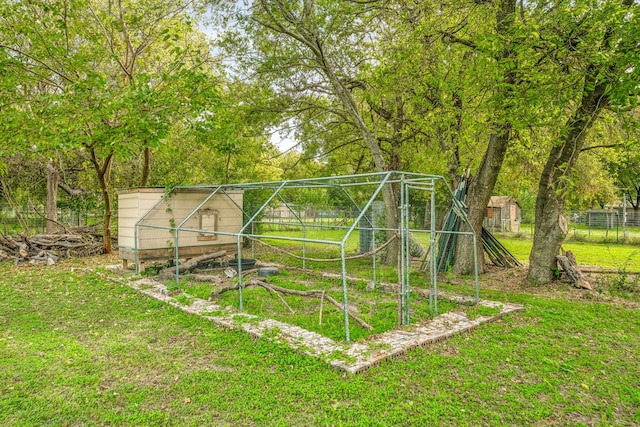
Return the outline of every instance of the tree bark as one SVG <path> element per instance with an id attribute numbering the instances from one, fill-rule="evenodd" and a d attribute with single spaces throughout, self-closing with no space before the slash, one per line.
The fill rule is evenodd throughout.
<path id="1" fill-rule="evenodd" d="M 536 213 L 533 246 L 531 251 L 528 278 L 532 282 L 541 284 L 551 282 L 557 269 L 557 257 L 567 232 L 563 224 L 564 217 L 562 213 L 572 171 L 585 144 L 587 134 L 601 113 L 609 104 L 610 85 L 617 79 L 615 75 L 618 65 L 616 59 L 604 63 L 590 62 L 586 68 L 580 105 L 573 113 L 566 123 L 559 142 L 551 151 L 541 175 L 536 203 Z M 616 45 L 617 39 L 615 26 L 609 26 L 604 30 L 601 51 L 611 58 L 626 54 L 617 49 L 627 49 Z M 628 9 L 634 4 L 634 0 L 622 0 L 621 4 Z"/>
<path id="2" fill-rule="evenodd" d="M 476 247 L 479 273 L 484 272 L 484 253 L 482 245 L 481 231 L 486 208 L 490 199 L 511 138 L 511 123 L 504 123 L 501 127 L 501 132 L 490 136 L 489 144 L 484 154 L 478 172 L 470 184 L 467 198 L 468 218 L 471 225 L 476 233 Z M 459 235 L 453 272 L 460 274 L 471 274 L 474 268 L 473 239 L 470 235 Z"/>
<path id="3" fill-rule="evenodd" d="M 533 282 L 542 284 L 551 282 L 554 278 L 554 272 L 557 268 L 557 257 L 567 232 L 563 224 L 566 220 L 563 215 L 564 205 L 570 174 L 578 159 L 578 155 L 585 144 L 587 133 L 603 109 L 608 103 L 606 92 L 607 80 L 597 81 L 597 71 L 594 66 L 591 69 L 585 81 L 585 88 L 593 85 L 594 89 L 590 92 L 584 92 L 580 106 L 568 120 L 559 144 L 553 147 L 547 160 L 540 179 L 535 211 L 535 228 L 532 249 L 530 253 L 528 279 Z"/>
<path id="4" fill-rule="evenodd" d="M 481 235 L 482 225 L 486 208 L 493 191 L 509 145 L 512 138 L 512 126 L 510 121 L 504 116 L 509 113 L 505 111 L 501 114 L 497 114 L 496 120 L 492 126 L 492 133 L 489 138 L 489 142 L 475 177 L 471 180 L 466 201 L 468 209 L 468 219 L 476 234 L 476 247 L 478 263 L 478 271 L 482 274 L 485 266 Z M 515 54 L 508 44 L 516 12 L 516 0 L 501 0 L 496 13 L 496 32 L 507 40 L 505 46 L 501 51 L 496 59 L 503 62 L 505 68 L 501 77 L 502 84 L 498 90 L 498 98 L 508 101 L 513 98 L 512 88 L 516 83 L 516 70 L 508 64 Z M 453 270 L 459 274 L 468 274 L 474 271 L 474 249 L 472 236 L 461 235 L 458 241 Z"/>
<path id="5" fill-rule="evenodd" d="M 151 172 L 151 161 L 152 155 L 150 147 L 145 147 L 144 152 L 144 158 L 143 163 L 142 174 L 140 182 L 140 187 L 146 187 L 149 181 Z"/>
<path id="6" fill-rule="evenodd" d="M 222 250 L 217 252 L 201 255 L 193 258 L 179 265 L 180 266 L 171 267 L 161 270 L 159 274 L 161 278 L 166 279 L 176 274 L 176 268 L 178 271 L 178 273 L 183 273 L 195 269 L 199 263 L 223 257 L 228 253 L 224 250 Z"/>
<path id="7" fill-rule="evenodd" d="M 574 285 L 574 287 L 582 289 L 593 290 L 592 286 L 588 281 L 583 273 L 578 266 L 576 259 L 574 255 L 571 251 L 563 251 L 562 254 L 557 256 L 558 261 L 561 265 L 570 282 Z"/>
<path id="8" fill-rule="evenodd" d="M 105 254 L 112 254 L 111 233 L 112 211 L 111 198 L 109 193 L 110 187 L 111 170 L 113 161 L 113 152 L 110 152 L 101 164 L 97 157 L 95 148 L 91 147 L 90 149 L 91 161 L 94 166 L 101 190 L 104 204 L 103 240 L 103 250 Z"/>
<path id="9" fill-rule="evenodd" d="M 52 158 L 49 160 L 46 166 L 47 188 L 46 215 L 47 220 L 46 225 L 46 233 L 53 233 L 59 229 L 58 224 L 57 210 L 58 188 L 60 177 L 56 166 Z"/>

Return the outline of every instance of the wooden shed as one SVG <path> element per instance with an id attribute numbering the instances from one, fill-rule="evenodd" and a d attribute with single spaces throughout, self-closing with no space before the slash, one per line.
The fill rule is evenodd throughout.
<path id="1" fill-rule="evenodd" d="M 485 212 L 485 216 L 483 222 L 483 226 L 490 231 L 502 231 L 519 232 L 521 220 L 521 209 L 515 198 L 508 196 L 492 196 Z"/>
<path id="2" fill-rule="evenodd" d="M 243 226 L 243 190 L 214 187 L 179 187 L 167 193 L 163 188 L 139 188 L 123 190 L 118 193 L 118 235 L 119 255 L 121 259 L 141 262 L 151 260 L 165 260 L 174 259 L 178 247 L 178 254 L 181 259 L 197 256 L 235 245 L 237 241 L 237 234 Z"/>

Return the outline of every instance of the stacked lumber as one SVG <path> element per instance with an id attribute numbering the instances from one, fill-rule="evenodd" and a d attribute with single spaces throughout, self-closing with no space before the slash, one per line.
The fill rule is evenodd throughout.
<path id="1" fill-rule="evenodd" d="M 92 233 L 65 233 L 42 234 L 30 236 L 6 236 L 0 235 L 0 261 L 12 260 L 16 263 L 25 262 L 34 265 L 52 265 L 62 258 L 81 257 L 94 255 L 102 253 L 103 247 L 99 237 Z"/>

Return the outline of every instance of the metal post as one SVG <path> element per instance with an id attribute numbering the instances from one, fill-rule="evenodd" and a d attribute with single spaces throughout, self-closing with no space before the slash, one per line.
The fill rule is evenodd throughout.
<path id="1" fill-rule="evenodd" d="M 306 270 L 306 226 L 304 222 L 302 224 L 302 258 L 303 256 L 302 263 L 302 268 Z"/>
<path id="2" fill-rule="evenodd" d="M 430 213 L 430 242 L 431 282 L 432 292 L 430 292 L 430 307 L 433 311 L 434 315 L 438 315 L 437 296 L 437 291 L 436 250 L 435 244 L 436 238 L 436 231 L 435 226 L 436 222 L 435 203 L 435 191 L 431 190 Z"/>
<path id="3" fill-rule="evenodd" d="M 626 197 L 626 193 L 627 192 L 623 193 L 623 220 L 622 224 L 623 236 L 623 241 L 626 242 L 627 240 L 627 231 L 626 227 L 627 219 L 627 213 L 626 208 L 627 204 Z"/>
<path id="4" fill-rule="evenodd" d="M 351 342 L 350 341 L 349 317 L 348 310 L 348 301 L 347 282 L 346 263 L 345 246 L 343 242 L 340 246 L 341 252 L 341 262 L 343 293 L 343 309 L 344 313 L 345 335 L 347 343 Z"/>
<path id="5" fill-rule="evenodd" d="M 475 289 L 475 301 L 477 305 L 479 302 L 479 291 L 478 268 L 478 263 L 477 242 L 477 238 L 475 233 L 472 234 L 473 238 L 473 244 L 474 266 Z"/>
<path id="6" fill-rule="evenodd" d="M 410 238 L 409 197 L 409 187 L 406 183 L 403 175 L 401 186 L 404 193 L 404 221 L 402 225 L 404 229 L 405 239 L 404 258 L 405 256 L 405 291 L 406 295 L 405 300 L 406 307 L 405 308 L 405 324 L 410 325 L 410 294 L 411 290 L 410 285 L 411 256 L 410 249 Z"/>
<path id="7" fill-rule="evenodd" d="M 377 253 L 374 253 L 372 257 L 373 265 L 372 264 L 373 272 L 373 289 L 377 289 Z M 372 230 L 372 241 L 373 239 L 372 246 L 373 250 L 377 249 L 375 243 L 376 242 L 375 227 Z M 373 209 L 372 210 L 372 214 L 374 214 Z M 375 222 L 375 218 L 373 221 Z"/>
<path id="8" fill-rule="evenodd" d="M 134 255 L 135 269 L 135 273 L 137 276 L 140 272 L 139 265 L 138 244 L 138 225 L 137 221 L 134 225 Z"/>
<path id="9" fill-rule="evenodd" d="M 406 207 L 405 196 L 404 176 L 401 177 L 400 200 L 400 221 L 399 225 L 400 241 L 400 262 L 398 274 L 400 281 L 401 303 L 401 319 L 402 325 L 406 325 L 406 314 L 407 304 L 406 281 L 406 245 L 405 222 L 405 217 L 406 213 L 405 208 Z"/>
<path id="10" fill-rule="evenodd" d="M 174 240 L 175 262 L 175 269 L 176 285 L 179 284 L 179 253 L 178 244 L 179 240 L 178 235 L 179 232 L 177 228 L 175 230 L 174 228 L 175 235 Z"/>
<path id="11" fill-rule="evenodd" d="M 242 274 L 242 265 L 241 244 L 241 240 L 242 236 L 240 233 L 237 237 L 237 258 L 236 256 L 237 264 L 238 283 L 239 297 L 239 311 L 243 312 L 243 297 Z"/>

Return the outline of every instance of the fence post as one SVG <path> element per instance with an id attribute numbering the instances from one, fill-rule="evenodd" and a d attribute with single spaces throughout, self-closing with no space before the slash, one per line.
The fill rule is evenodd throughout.
<path id="1" fill-rule="evenodd" d="M 623 241 L 626 242 L 627 240 L 627 232 L 626 228 L 627 216 L 626 207 L 627 203 L 626 198 L 626 193 L 627 192 L 623 193 L 623 220 L 622 224 L 623 236 Z"/>

